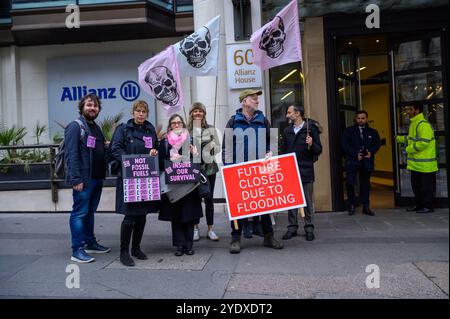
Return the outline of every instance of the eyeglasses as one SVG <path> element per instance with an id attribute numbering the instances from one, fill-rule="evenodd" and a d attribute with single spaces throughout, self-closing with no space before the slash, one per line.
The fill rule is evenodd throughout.
<path id="1" fill-rule="evenodd" d="M 169 124 L 174 125 L 181 125 L 184 123 L 180 121 L 176 121 L 178 122 L 172 122 Z"/>

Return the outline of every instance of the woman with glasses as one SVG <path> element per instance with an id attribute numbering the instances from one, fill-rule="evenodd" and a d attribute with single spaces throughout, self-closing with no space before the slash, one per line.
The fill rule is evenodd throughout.
<path id="1" fill-rule="evenodd" d="M 214 156 L 220 152 L 220 142 L 215 129 L 214 126 L 208 124 L 206 118 L 206 107 L 201 103 L 197 102 L 192 105 L 189 114 L 189 122 L 188 127 L 189 131 L 195 140 L 198 140 L 193 145 L 201 145 L 202 165 L 202 170 L 209 180 L 211 196 L 205 199 L 205 212 L 208 229 L 207 234 L 207 238 L 213 241 L 217 241 L 220 239 L 213 230 L 214 218 L 214 209 L 213 198 L 216 175 L 219 170 L 218 166 L 214 158 Z M 198 241 L 200 238 L 199 225 L 197 224 L 194 229 L 194 241 Z"/>
<path id="2" fill-rule="evenodd" d="M 118 167 L 121 167 L 122 155 L 143 154 L 154 156 L 158 156 L 158 140 L 154 126 L 147 120 L 149 113 L 148 105 L 145 101 L 139 100 L 133 104 L 132 114 L 133 118 L 118 126 L 114 133 L 112 140 L 112 153 Z M 120 168 L 118 174 L 116 185 L 116 212 L 125 215 L 121 225 L 120 240 L 120 260 L 123 265 L 128 266 L 135 266 L 134 261 L 130 255 L 129 250 L 130 241 L 132 241 L 131 255 L 141 260 L 147 259 L 147 257 L 140 247 L 146 221 L 146 217 L 147 213 L 158 213 L 160 201 L 149 201 L 133 203 L 124 203 L 124 194 L 123 181 Z"/>
<path id="3" fill-rule="evenodd" d="M 200 218 L 203 216 L 201 204 L 201 199 L 197 190 L 194 189 L 179 200 L 171 203 L 165 193 L 161 197 L 161 206 L 159 219 L 165 221 L 170 221 L 172 226 L 172 236 L 173 244 L 176 248 L 175 256 L 178 256 L 194 254 L 193 245 L 193 239 L 194 225 L 199 223 Z M 198 155 L 196 147 L 191 144 L 189 132 L 183 119 L 180 115 L 175 114 L 170 117 L 166 137 L 161 141 L 159 151 L 160 170 L 164 170 L 164 164 L 166 160 L 175 161 L 180 161 L 180 159 L 191 160 L 193 155 Z M 186 154 L 183 154 L 183 150 L 186 150 Z"/>

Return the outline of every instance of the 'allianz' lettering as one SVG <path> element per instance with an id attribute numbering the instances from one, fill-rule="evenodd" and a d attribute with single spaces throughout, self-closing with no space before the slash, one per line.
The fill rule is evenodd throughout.
<path id="1" fill-rule="evenodd" d="M 61 98 L 61 103 L 67 100 L 72 101 L 78 101 L 84 96 L 88 94 L 93 94 L 97 95 L 101 99 L 113 99 L 117 98 L 116 93 L 116 88 L 106 88 L 88 89 L 87 86 L 74 86 L 70 87 L 63 87 Z"/>

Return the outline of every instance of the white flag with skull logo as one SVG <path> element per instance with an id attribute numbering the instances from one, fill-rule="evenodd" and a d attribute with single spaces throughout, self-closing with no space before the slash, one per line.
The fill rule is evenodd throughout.
<path id="1" fill-rule="evenodd" d="M 138 68 L 138 80 L 141 88 L 162 103 L 163 108 L 167 111 L 167 115 L 169 116 L 181 110 L 184 104 L 183 92 L 182 90 L 180 76 L 173 48 L 173 46 L 169 46 L 165 50 L 143 62 Z"/>
<path id="2" fill-rule="evenodd" d="M 187 37 L 173 45 L 174 47 L 181 76 L 217 76 L 218 70 L 219 37 L 220 23 L 220 16 L 216 16 L 216 17 Z"/>

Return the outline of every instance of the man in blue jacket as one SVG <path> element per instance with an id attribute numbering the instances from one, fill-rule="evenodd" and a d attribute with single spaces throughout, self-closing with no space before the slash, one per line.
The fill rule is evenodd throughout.
<path id="1" fill-rule="evenodd" d="M 359 175 L 360 190 L 359 193 L 360 199 L 363 205 L 362 213 L 372 216 L 376 214 L 369 208 L 370 182 L 371 175 L 374 170 L 374 159 L 375 153 L 380 149 L 380 138 L 378 132 L 374 129 L 369 127 L 367 123 L 368 115 L 366 111 L 361 110 L 356 112 L 354 125 L 345 129 L 341 140 L 342 146 L 346 160 L 346 167 L 347 179 L 346 183 L 349 209 L 349 215 L 355 215 L 355 187 L 357 183 L 357 175 Z"/>
<path id="2" fill-rule="evenodd" d="M 98 244 L 94 235 L 94 215 L 99 204 L 106 171 L 105 148 L 105 139 L 100 128 L 94 121 L 98 116 L 101 109 L 101 104 L 99 98 L 93 94 L 89 94 L 82 98 L 78 105 L 80 117 L 67 126 L 64 134 L 65 138 L 66 182 L 70 184 L 73 188 L 73 207 L 70 218 L 70 226 L 72 238 L 72 255 L 71 260 L 82 263 L 87 263 L 96 260 L 87 253 L 107 253 L 111 249 Z"/>
<path id="3" fill-rule="evenodd" d="M 264 115 L 258 108 L 259 102 L 258 96 L 262 94 L 262 90 L 246 89 L 240 93 L 239 100 L 242 105 L 230 119 L 226 125 L 224 138 L 222 146 L 223 165 L 227 165 L 245 162 L 271 156 L 270 145 L 270 123 Z M 273 229 L 270 216 L 266 214 L 261 216 L 261 224 L 264 237 L 263 246 L 279 249 L 283 248 L 283 243 L 275 239 L 273 233 Z M 244 220 L 238 219 L 238 229 L 234 229 L 234 222 L 231 223 L 232 232 L 231 233 L 232 238 L 230 246 L 230 253 L 240 253 L 241 248 L 240 241 L 242 231 L 244 224 Z M 232 138 L 227 138 L 230 130 L 232 134 Z M 264 139 L 266 143 L 261 143 Z"/>

